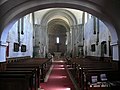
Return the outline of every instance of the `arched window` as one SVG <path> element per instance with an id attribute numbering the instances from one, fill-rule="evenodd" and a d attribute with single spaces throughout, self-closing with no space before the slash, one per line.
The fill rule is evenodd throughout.
<path id="1" fill-rule="evenodd" d="M 96 18 L 97 17 L 93 16 L 93 30 L 94 30 L 93 34 L 96 34 L 97 28 Z"/>
<path id="2" fill-rule="evenodd" d="M 56 42 L 58 45 L 59 41 L 59 37 L 56 37 Z"/>

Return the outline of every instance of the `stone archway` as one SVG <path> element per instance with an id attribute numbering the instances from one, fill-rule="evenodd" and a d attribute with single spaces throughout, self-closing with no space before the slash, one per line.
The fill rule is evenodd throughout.
<path id="1" fill-rule="evenodd" d="M 53 7 L 53 8 L 60 7 L 64 7 L 76 9 L 85 11 L 92 14 L 97 17 L 101 19 L 108 27 L 111 33 L 112 37 L 112 44 L 114 48 L 113 49 L 113 58 L 117 60 L 119 60 L 119 49 L 118 45 L 120 40 L 120 37 L 118 35 L 120 34 L 119 29 L 120 29 L 120 25 L 119 20 L 120 20 L 119 15 L 120 14 L 114 11 L 117 11 L 118 10 L 116 5 L 118 5 L 116 1 L 116 3 L 114 2 L 113 4 L 112 0 L 108 1 L 110 2 L 108 3 L 105 1 L 101 2 L 93 1 L 85 1 L 81 0 L 77 1 L 73 0 L 54 0 L 51 1 L 47 0 L 20 0 L 22 1 L 17 0 L 20 2 L 15 2 L 15 4 L 13 5 L 9 4 L 11 3 L 11 1 L 7 1 L 3 6 L 3 8 L 1 5 L 0 12 L 1 10 L 0 21 L 0 54 L 0 60 L 1 62 L 5 61 L 6 41 L 7 35 L 9 30 L 16 20 L 21 17 L 29 13 L 34 11 Z M 105 4 L 108 4 L 108 6 L 104 11 L 105 6 Z M 4 10 L 4 7 L 6 6 L 9 8 Z M 117 8 L 112 8 L 112 6 L 113 5 Z M 117 54 L 115 53 L 116 51 L 117 53 Z M 110 13 L 109 11 L 110 8 Z M 112 10 L 113 12 L 111 12 Z M 111 14 L 112 13 L 114 14 Z"/>
<path id="2" fill-rule="evenodd" d="M 48 52 L 52 53 L 56 52 L 65 53 L 66 49 L 67 51 L 65 43 L 66 41 L 66 34 L 67 30 L 66 26 L 67 26 L 66 22 L 60 19 L 55 19 L 51 20 L 48 24 L 48 29 L 47 27 L 48 35 L 48 40 L 49 38 L 48 43 Z M 58 41 L 55 39 L 59 38 L 59 42 L 55 42 Z"/>
<path id="3" fill-rule="evenodd" d="M 73 15 L 74 14 L 69 11 L 65 9 L 60 9 L 56 8 L 56 9 L 49 10 L 44 16 L 41 21 L 41 27 L 44 27 L 42 29 L 47 32 L 48 26 L 48 24 L 52 21 L 56 19 L 59 19 L 59 21 L 57 21 L 57 23 L 65 27 L 67 31 L 66 32 L 70 33 L 70 29 L 72 33 L 73 32 L 75 31 L 73 29 L 76 24 L 77 26 L 78 21 L 77 23 L 76 17 Z M 46 41 L 46 46 L 47 44 L 48 45 L 48 35 L 45 36 L 47 36 Z M 73 47 L 74 42 L 71 43 L 73 44 L 68 46 L 69 47 Z M 74 40 L 74 36 L 72 36 L 73 42 Z M 47 52 L 49 47 L 47 46 L 47 51 L 46 49 Z"/>

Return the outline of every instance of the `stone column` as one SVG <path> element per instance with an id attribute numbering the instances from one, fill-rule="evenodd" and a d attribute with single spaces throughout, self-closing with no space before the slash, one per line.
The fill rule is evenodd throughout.
<path id="1" fill-rule="evenodd" d="M 120 71 L 120 43 L 116 42 L 118 43 L 113 43 L 111 44 L 113 49 L 112 50 L 112 58 L 115 63 L 116 61 L 115 68 L 119 70 L 117 71 Z M 116 66 L 117 63 L 117 67 Z"/>
<path id="2" fill-rule="evenodd" d="M 75 56 L 78 56 L 78 47 L 79 35 L 78 29 L 78 25 L 75 25 L 75 30 L 74 28 L 75 32 Z"/>
<path id="3" fill-rule="evenodd" d="M 69 54 L 70 52 L 71 43 L 70 45 L 71 36 L 70 38 L 70 32 L 66 32 L 66 41 L 67 49 L 66 53 Z"/>
<path id="4" fill-rule="evenodd" d="M 72 50 L 72 55 L 74 58 L 74 50 L 75 38 L 75 31 L 74 26 L 71 26 L 72 35 L 71 33 L 72 37 L 71 35 L 71 42 L 72 48 L 71 46 Z"/>
<path id="5" fill-rule="evenodd" d="M 112 59 L 115 61 L 119 61 L 120 57 L 120 46 L 118 42 L 115 42 L 111 44 L 112 46 Z"/>
<path id="6" fill-rule="evenodd" d="M 79 36 L 79 32 L 78 31 L 79 25 L 76 25 L 72 26 L 72 44 L 73 52 L 73 56 L 77 56 L 78 52 L 78 46 Z"/>
<path id="7" fill-rule="evenodd" d="M 6 60 L 6 51 L 7 43 L 2 41 L 0 41 L 0 62 L 5 62 Z"/>
<path id="8" fill-rule="evenodd" d="M 43 51 L 44 50 L 43 58 L 44 56 L 45 58 L 45 56 L 48 51 L 48 47 L 47 49 L 48 45 L 48 39 L 47 26 L 41 26 L 42 33 L 41 37 L 42 35 L 41 39 L 42 37 L 42 43 L 44 47 Z"/>

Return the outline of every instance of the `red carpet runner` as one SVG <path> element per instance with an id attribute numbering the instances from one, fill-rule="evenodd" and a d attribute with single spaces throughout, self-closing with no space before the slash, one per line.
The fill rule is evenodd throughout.
<path id="1" fill-rule="evenodd" d="M 54 64 L 52 65 L 54 65 L 50 75 L 47 82 L 41 83 L 40 85 L 42 89 L 47 90 L 75 90 L 74 86 L 71 80 L 70 79 L 65 67 L 65 63 L 62 61 L 56 61 L 52 63 Z"/>

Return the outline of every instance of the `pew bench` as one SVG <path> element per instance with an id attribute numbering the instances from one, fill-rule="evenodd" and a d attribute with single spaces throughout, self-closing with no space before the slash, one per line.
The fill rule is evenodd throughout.
<path id="1" fill-rule="evenodd" d="M 37 78 L 37 86 L 39 89 L 40 79 L 41 78 L 43 77 L 40 77 L 41 73 L 40 70 L 41 72 L 41 66 L 39 65 L 34 65 L 30 64 L 32 65 L 26 64 L 9 64 L 8 63 L 7 68 L 15 68 L 23 70 L 23 69 L 27 71 L 26 68 L 30 68 L 28 69 L 34 68 L 36 70 L 37 76 L 36 74 Z"/>
<path id="2" fill-rule="evenodd" d="M 22 62 L 21 61 L 17 62 L 15 62 L 7 64 L 7 67 L 10 68 L 36 68 L 37 72 L 38 82 L 42 81 L 43 83 L 44 81 L 44 77 L 45 79 L 46 74 L 50 67 L 52 63 L 52 60 L 51 59 L 47 59 L 41 58 L 43 59 L 39 58 L 41 59 L 38 58 L 33 59 L 27 60 L 26 60 Z"/>
<path id="3" fill-rule="evenodd" d="M 87 58 L 73 58 L 75 59 L 67 60 L 69 62 L 67 64 L 69 65 L 68 69 L 71 73 L 74 78 L 77 82 L 78 86 L 79 87 L 83 90 L 84 90 L 84 84 L 86 89 L 87 86 L 88 88 L 88 84 L 85 83 L 87 82 L 84 82 L 89 80 L 92 78 L 89 79 L 89 75 L 86 75 L 86 71 L 88 71 L 92 70 L 94 73 L 95 75 L 95 71 L 97 76 L 98 74 L 99 76 L 100 72 L 106 73 L 104 72 L 109 72 L 109 73 L 113 71 L 117 72 L 116 71 L 117 69 L 113 67 L 116 65 L 111 62 L 107 62 L 99 60 L 91 60 Z"/>
<path id="4" fill-rule="evenodd" d="M 33 88 L 34 86 L 35 90 L 37 90 L 37 89 L 39 85 L 37 77 L 37 70 L 34 68 L 6 68 L 6 72 L 17 72 L 15 73 L 19 72 L 18 73 L 22 72 L 20 73 L 24 72 L 22 73 L 26 72 L 30 72 L 34 75 L 33 76 L 31 84 Z"/>
<path id="5" fill-rule="evenodd" d="M 114 90 L 111 88 L 116 88 L 116 87 L 120 89 L 120 85 L 116 85 L 112 86 L 113 85 L 109 84 L 115 81 L 120 81 L 120 78 L 118 76 L 120 75 L 119 72 L 112 70 L 108 69 L 110 70 L 104 69 L 106 70 L 102 69 L 97 69 L 99 70 L 95 69 L 97 70 L 93 69 L 95 70 L 88 70 L 84 71 L 85 76 L 84 74 L 85 82 L 83 82 L 87 85 L 85 85 L 87 90 L 89 90 L 91 86 L 92 87 L 98 87 L 96 86 L 100 87 L 104 87 L 108 89 L 106 90 L 112 90 L 110 89 Z M 102 77 L 101 79 L 101 75 L 104 75 L 103 79 Z M 95 78 L 92 78 L 93 77 Z"/>
<path id="6" fill-rule="evenodd" d="M 17 74 L 11 73 L 4 73 L 0 72 L 0 90 L 32 90 L 31 84 L 31 80 L 32 74 L 21 74 L 19 73 L 20 74 L 15 73 Z"/>

